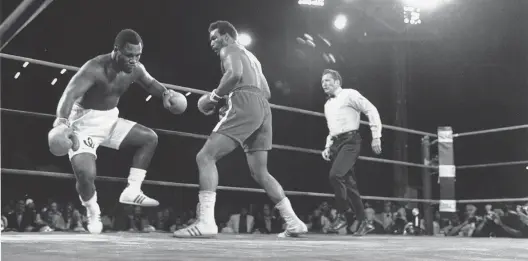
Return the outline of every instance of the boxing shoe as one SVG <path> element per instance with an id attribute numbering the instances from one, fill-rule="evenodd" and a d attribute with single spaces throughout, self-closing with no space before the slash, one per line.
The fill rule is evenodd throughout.
<path id="1" fill-rule="evenodd" d="M 357 236 L 363 236 L 373 231 L 375 228 L 371 222 L 372 221 L 370 221 L 365 220 L 361 222 L 359 227 L 355 233 L 352 235 Z"/>
<path id="2" fill-rule="evenodd" d="M 285 231 L 279 234 L 278 235 L 279 238 L 296 237 L 297 237 L 302 234 L 307 233 L 308 231 L 306 224 L 299 219 L 297 217 L 297 219 L 290 222 L 287 222 L 287 226 Z"/>
<path id="3" fill-rule="evenodd" d="M 187 227 L 176 231 L 173 234 L 174 237 L 181 238 L 210 238 L 215 237 L 218 233 L 218 228 L 216 224 L 214 222 L 206 223 L 200 220 Z"/>
<path id="4" fill-rule="evenodd" d="M 88 207 L 86 207 L 87 211 L 87 215 L 88 221 L 87 227 L 88 231 L 92 234 L 99 234 L 103 231 L 103 226 L 100 215 L 100 209 L 98 204 L 96 203 L 91 203 L 93 204 Z"/>
<path id="5" fill-rule="evenodd" d="M 145 207 L 154 207 L 159 205 L 158 201 L 147 196 L 140 190 L 134 189 L 130 187 L 128 187 L 124 189 L 124 190 L 121 194 L 119 200 L 120 203 Z"/>

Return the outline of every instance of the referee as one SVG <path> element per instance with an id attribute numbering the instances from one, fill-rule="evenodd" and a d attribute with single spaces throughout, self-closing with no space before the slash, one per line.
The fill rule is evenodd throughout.
<path id="1" fill-rule="evenodd" d="M 382 126 L 379 114 L 375 106 L 357 91 L 352 89 L 342 89 L 342 78 L 338 71 L 327 69 L 323 72 L 321 83 L 323 90 L 329 96 L 323 108 L 329 131 L 322 157 L 327 161 L 333 161 L 329 176 L 330 182 L 334 190 L 336 207 L 339 215 L 331 228 L 336 231 L 348 225 L 345 215 L 352 208 L 360 225 L 354 235 L 361 236 L 370 232 L 374 229 L 373 225 L 366 220 L 364 206 L 358 188 L 354 171 L 354 165 L 360 153 L 361 139 L 359 131 L 360 119 L 360 113 L 367 115 L 373 139 L 371 145 L 373 151 L 377 154 L 381 154 L 381 134 Z"/>

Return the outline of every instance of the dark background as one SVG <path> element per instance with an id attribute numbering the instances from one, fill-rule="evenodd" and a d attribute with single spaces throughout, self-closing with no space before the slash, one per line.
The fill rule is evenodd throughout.
<path id="1" fill-rule="evenodd" d="M 385 124 L 395 125 L 395 106 L 392 74 L 395 69 L 391 59 L 396 43 L 406 42 L 403 49 L 407 58 L 407 108 L 408 128 L 436 133 L 437 126 L 453 126 L 454 133 L 528 123 L 528 4 L 522 0 L 495 1 L 487 0 L 454 0 L 433 12 L 422 12 L 423 24 L 406 27 L 401 16 L 401 6 L 392 1 L 331 1 L 323 8 L 300 7 L 296 0 L 163 1 L 125 0 L 103 1 L 56 0 L 8 44 L 2 52 L 69 65 L 79 66 L 94 56 L 111 51 L 115 35 L 123 28 L 132 28 L 142 36 L 145 45 L 142 60 L 149 72 L 160 81 L 203 90 L 214 90 L 221 77 L 218 57 L 210 50 L 207 30 L 209 23 L 219 19 L 231 21 L 240 32 L 250 32 L 254 42 L 249 48 L 261 61 L 272 90 L 272 103 L 322 112 L 325 99 L 320 86 L 321 71 L 326 68 L 338 69 L 344 77 L 344 87 L 357 89 L 376 105 Z M 33 64 L 24 69 L 21 62 L 2 59 L 2 107 L 53 114 L 63 89 L 74 72 L 59 75 L 60 70 Z M 55 158 L 47 151 L 46 136 L 53 119 L 29 117 L 2 112 L 2 168 L 37 169 L 55 164 L 60 172 L 72 172 L 67 157 Z M 196 109 L 197 95 L 190 95 L 188 111 L 183 116 L 175 116 L 165 111 L 157 99 L 145 100 L 147 93 L 137 85 L 124 95 L 119 106 L 122 116 L 150 127 L 206 134 L 211 131 L 218 118 L 202 116 Z M 523 165 L 457 171 L 457 198 L 527 197 L 528 172 Z M 455 161 L 457 165 L 523 160 L 528 159 L 528 129 L 455 139 Z M 270 172 L 289 190 L 331 192 L 327 179 L 329 165 L 317 155 L 273 149 L 269 162 Z M 161 134 L 159 146 L 148 175 L 151 180 L 197 183 L 195 155 L 205 141 Z M 328 132 L 324 118 L 274 110 L 274 143 L 322 150 Z M 17 197 L 27 194 L 75 195 L 73 181 L 2 175 L 2 196 Z M 392 165 L 361 161 L 357 165 L 361 192 L 366 195 L 392 196 L 394 183 Z M 219 162 L 220 185 L 242 187 L 257 187 L 251 178 L 241 150 Z M 99 175 L 127 177 L 132 153 L 99 149 Z M 305 33 L 315 36 L 321 34 L 333 44 L 327 48 L 318 39 L 316 49 L 299 45 L 295 39 Z M 420 163 L 420 136 L 408 135 L 409 161 Z M 380 158 L 393 159 L 394 131 L 384 129 L 384 151 Z M 349 15 L 349 26 L 339 33 L 332 28 L 332 17 L 339 12 Z M 364 141 L 362 155 L 372 156 L 370 130 L 363 124 L 361 131 Z M 421 186 L 420 169 L 409 168 L 409 180 L 412 187 Z M 5 0 L 2 4 L 2 17 L 6 17 L 21 1 Z M 149 193 L 175 193 L 173 188 L 147 187 Z M 336 64 L 327 64 L 321 53 L 331 51 L 337 58 Z M 391 31 L 377 23 L 372 15 L 394 27 L 397 32 Z M 119 192 L 124 184 L 101 184 Z M 59 81 L 53 86 L 49 84 L 55 76 Z M 13 76 L 20 71 L 21 75 L 16 81 Z"/>

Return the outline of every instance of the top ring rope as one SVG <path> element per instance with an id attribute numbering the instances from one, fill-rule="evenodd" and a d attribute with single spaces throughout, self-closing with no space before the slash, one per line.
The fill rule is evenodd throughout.
<path id="1" fill-rule="evenodd" d="M 400 161 L 385 159 L 375 158 L 371 157 L 359 156 L 360 160 L 370 161 L 384 163 L 424 168 L 437 169 L 437 167 L 421 164 Z M 160 133 L 170 134 L 179 136 L 195 138 L 202 139 L 207 139 L 209 135 L 197 134 L 191 133 L 178 131 L 159 129 L 154 128 L 152 129 Z M 284 150 L 301 152 L 320 155 L 323 151 L 318 150 L 302 148 L 290 146 L 273 144 L 273 148 L 278 149 Z M 48 118 L 54 118 L 55 115 L 43 113 L 31 112 L 11 109 L 1 108 L 0 109 L 3 113 L 4 112 L 20 114 Z"/>
<path id="2" fill-rule="evenodd" d="M 0 53 L 0 57 L 8 59 L 32 63 L 61 69 L 65 69 L 73 71 L 78 71 L 79 67 L 70 66 L 51 62 L 24 57 L 2 53 Z M 323 113 L 306 110 L 284 106 L 279 105 L 271 104 L 271 107 L 277 109 L 285 111 L 293 112 L 320 117 L 324 117 Z M 382 125 L 384 128 L 413 134 L 435 137 L 437 137 L 437 134 L 409 129 L 395 126 L 387 125 Z M 163 83 L 166 87 L 172 89 L 185 92 L 189 92 L 197 94 L 203 94 L 210 93 L 205 91 L 171 84 Z M 368 125 L 368 122 L 362 121 L 359 123 L 363 124 Z"/>
<path id="3" fill-rule="evenodd" d="M 491 133 L 507 131 L 521 129 L 528 128 L 528 124 L 524 124 L 526 125 L 520 125 L 505 127 L 492 129 L 476 131 L 467 132 L 455 134 L 453 134 L 453 137 L 459 137 L 475 135 Z"/>

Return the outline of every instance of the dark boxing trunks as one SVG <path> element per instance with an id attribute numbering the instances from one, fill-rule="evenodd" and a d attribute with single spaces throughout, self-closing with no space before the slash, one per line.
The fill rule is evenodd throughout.
<path id="1" fill-rule="evenodd" d="M 258 88 L 253 86 L 243 86 L 238 88 L 230 94 L 226 102 L 225 114 L 212 131 L 229 137 L 241 144 L 246 152 L 267 150 L 271 150 L 272 146 L 272 117 L 270 105 L 267 99 L 262 95 L 262 91 Z"/>

